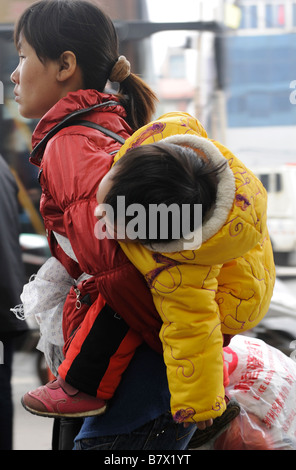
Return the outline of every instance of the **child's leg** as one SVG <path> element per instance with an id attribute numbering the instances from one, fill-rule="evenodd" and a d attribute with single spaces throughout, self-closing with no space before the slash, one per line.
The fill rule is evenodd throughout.
<path id="1" fill-rule="evenodd" d="M 142 338 L 123 321 L 106 303 L 104 299 L 99 295 L 96 301 L 89 309 L 83 321 L 73 336 L 66 353 L 66 356 L 58 371 L 61 378 L 74 387 L 90 395 L 106 400 L 110 399 L 113 395 L 120 381 L 122 375 L 131 360 L 136 349 L 142 342 Z"/>
<path id="2" fill-rule="evenodd" d="M 40 416 L 59 417 L 84 417 L 98 415 L 105 412 L 106 406 L 106 401 L 112 397 L 120 381 L 122 375 L 133 356 L 136 349 L 142 342 L 141 337 L 127 326 L 123 320 L 108 306 L 100 295 L 95 302 L 89 309 L 84 319 L 76 331 L 68 347 L 65 359 L 59 368 L 59 375 L 58 379 L 26 394 L 22 399 L 23 406 L 30 412 Z"/>

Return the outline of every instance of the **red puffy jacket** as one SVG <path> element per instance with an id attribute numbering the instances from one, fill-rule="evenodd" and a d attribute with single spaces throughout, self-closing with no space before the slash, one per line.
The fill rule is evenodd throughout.
<path id="1" fill-rule="evenodd" d="M 125 139 L 133 133 L 125 120 L 126 113 L 115 96 L 101 93 L 94 90 L 82 90 L 69 94 L 55 105 L 39 122 L 32 137 L 33 150 L 30 161 L 40 167 L 39 178 L 42 189 L 40 208 L 44 221 L 52 254 L 61 261 L 72 277 L 76 279 L 84 272 L 93 276 L 91 280 L 83 283 L 83 295 L 90 293 L 92 308 L 96 308 L 95 300 L 100 292 L 110 307 L 118 313 L 155 350 L 162 351 L 158 334 L 161 324 L 159 317 L 155 309 L 150 292 L 143 277 L 129 261 L 116 241 L 108 239 L 98 240 L 94 234 L 96 219 L 94 215 L 97 188 L 102 178 L 110 168 L 113 160 L 113 154 L 121 148 L 118 142 L 95 129 L 78 125 L 64 128 L 48 140 L 55 127 L 62 122 L 71 119 L 82 119 L 94 122 L 112 131 Z M 72 292 L 65 304 L 64 335 L 66 340 L 83 319 L 85 308 L 78 311 L 73 307 L 75 294 Z M 53 231 L 69 239 L 78 262 L 67 256 L 58 244 Z"/>

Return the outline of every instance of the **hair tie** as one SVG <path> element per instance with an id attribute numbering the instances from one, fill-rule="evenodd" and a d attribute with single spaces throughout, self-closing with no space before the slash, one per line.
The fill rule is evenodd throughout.
<path id="1" fill-rule="evenodd" d="M 130 63 L 126 58 L 125 56 L 120 56 L 113 67 L 109 79 L 112 82 L 116 82 L 120 83 L 124 81 L 130 75 L 131 71 L 131 67 Z"/>

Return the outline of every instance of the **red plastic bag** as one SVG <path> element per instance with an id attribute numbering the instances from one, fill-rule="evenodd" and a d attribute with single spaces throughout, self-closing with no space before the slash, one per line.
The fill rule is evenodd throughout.
<path id="1" fill-rule="evenodd" d="M 265 425 L 257 416 L 242 409 L 240 415 L 235 420 L 231 422 L 227 430 L 223 433 L 214 441 L 214 450 L 274 450 L 272 437 Z"/>

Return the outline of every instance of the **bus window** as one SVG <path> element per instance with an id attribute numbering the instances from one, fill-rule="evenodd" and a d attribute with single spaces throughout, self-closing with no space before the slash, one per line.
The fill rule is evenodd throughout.
<path id="1" fill-rule="evenodd" d="M 283 178 L 281 174 L 277 173 L 275 176 L 275 191 L 277 192 L 281 192 L 283 189 Z"/>
<path id="2" fill-rule="evenodd" d="M 263 185 L 267 191 L 270 191 L 269 179 L 269 175 L 267 174 L 262 174 L 258 176 L 260 177 L 259 178 Z"/>

